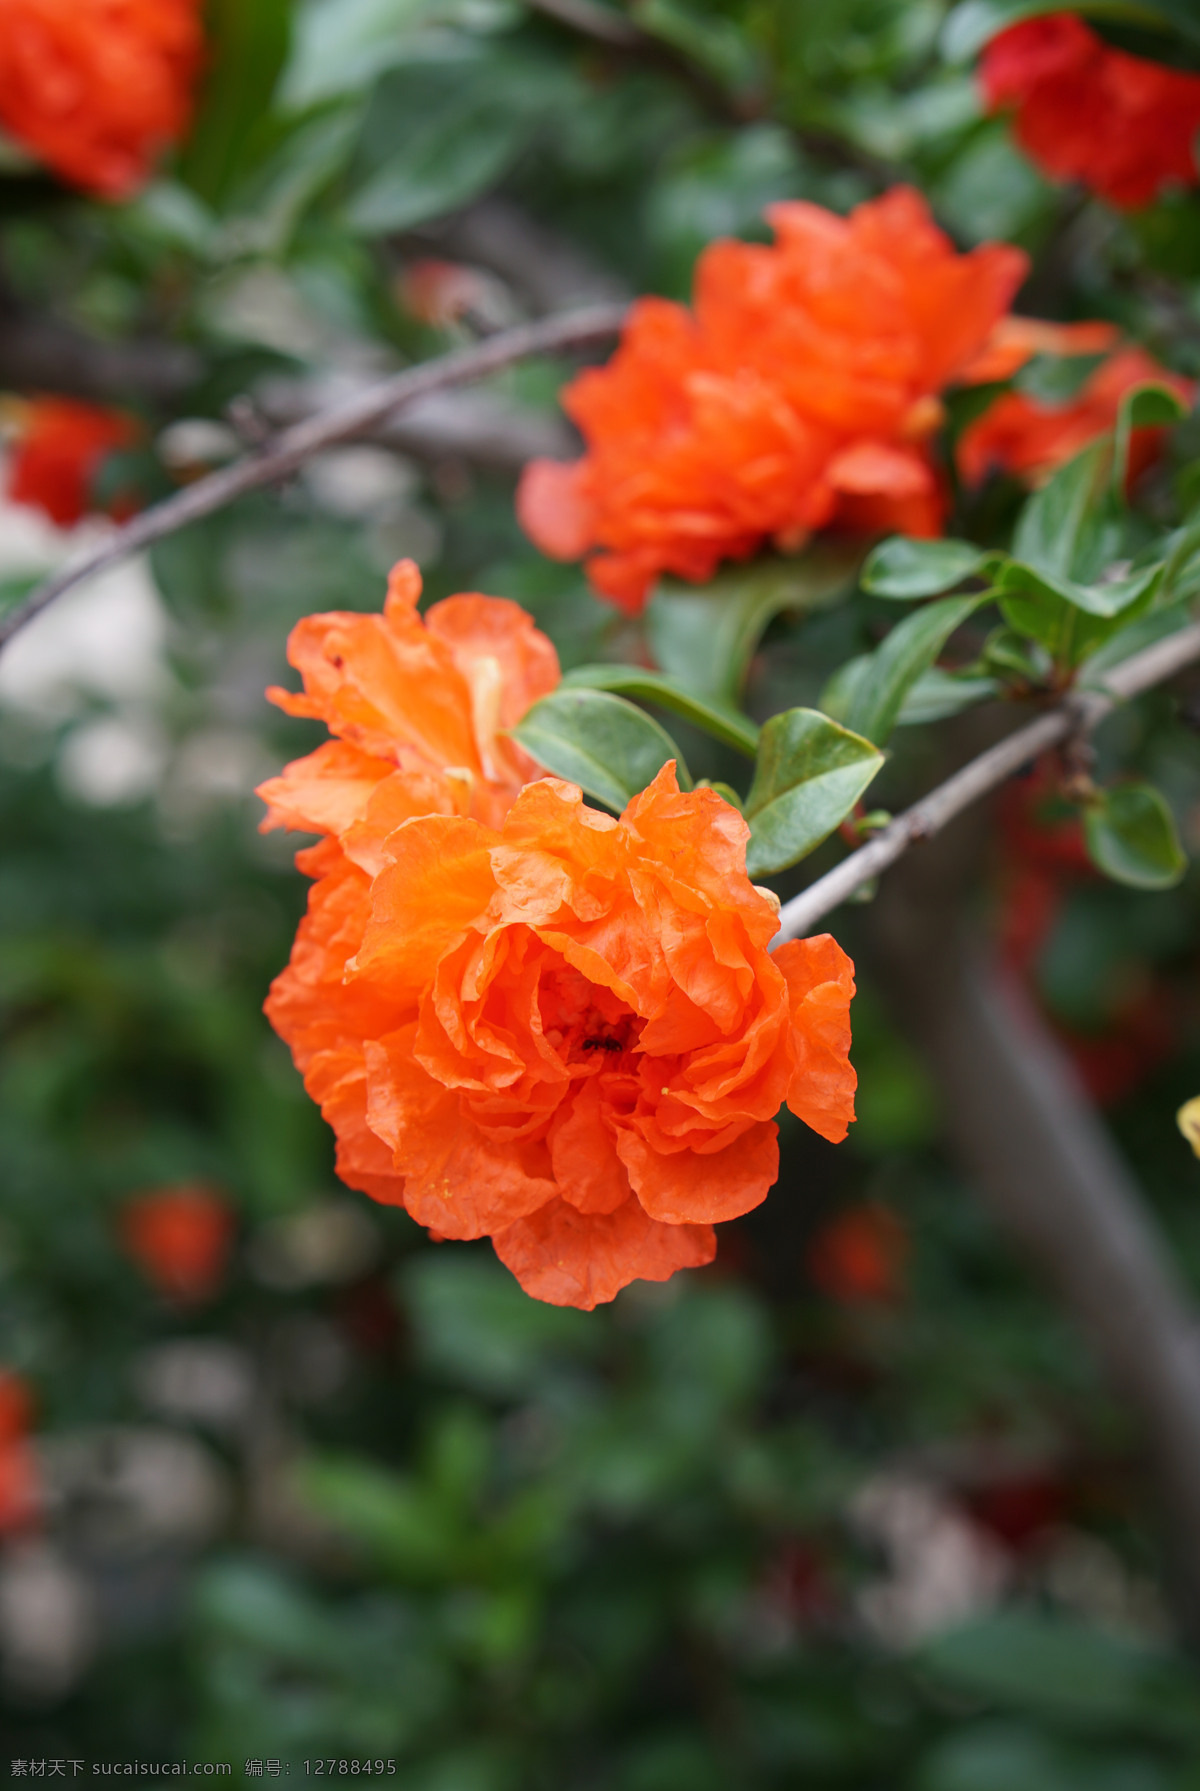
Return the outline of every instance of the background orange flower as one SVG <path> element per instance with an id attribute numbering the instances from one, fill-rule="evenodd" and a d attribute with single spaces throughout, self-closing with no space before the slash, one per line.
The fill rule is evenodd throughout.
<path id="1" fill-rule="evenodd" d="M 979 356 L 1025 274 L 1026 258 L 1017 248 L 992 244 L 959 256 L 914 190 L 898 188 L 842 218 L 806 202 L 771 206 L 774 246 L 719 240 L 698 262 L 693 310 L 652 298 L 634 305 L 617 354 L 606 367 L 583 372 L 566 390 L 564 405 L 585 436 L 588 453 L 573 465 L 534 460 L 525 471 L 518 494 L 518 515 L 531 538 L 550 556 L 570 560 L 589 552 L 588 575 L 600 592 L 629 611 L 640 608 L 655 577 L 664 572 L 703 582 L 723 559 L 747 557 L 767 539 L 794 548 L 816 527 L 937 534 L 945 503 L 927 443 L 943 418 L 937 396 Z"/>
<path id="2" fill-rule="evenodd" d="M 182 136 L 191 117 L 191 90 L 200 67 L 203 43 L 198 0 L 0 0 L 0 124 L 69 183 L 109 199 L 127 198 L 146 180 L 159 153 Z"/>
<path id="3" fill-rule="evenodd" d="M 635 1278 L 657 1280 L 713 1257 L 712 1224 L 744 1213 L 764 1199 L 778 1172 L 776 1112 L 783 1103 L 826 1138 L 841 1139 L 853 1114 L 854 1073 L 847 1062 L 852 965 L 828 935 L 766 951 L 777 925 L 777 906 L 745 877 L 746 823 L 713 790 L 681 794 L 669 765 L 618 821 L 585 807 L 578 788 L 549 778 L 526 786 L 497 831 L 463 815 L 414 817 L 385 842 L 385 866 L 368 891 L 329 874 L 318 887 L 292 963 L 275 984 L 266 1011 L 308 1070 L 305 1081 L 339 1134 L 339 1170 L 355 1185 L 403 1204 L 438 1237 L 487 1236 L 529 1293 L 551 1302 L 592 1308 Z M 361 1039 L 362 1085 L 356 1081 L 347 1040 Z M 353 957 L 348 958 L 366 904 L 370 915 Z"/>
<path id="4" fill-rule="evenodd" d="M 1112 49 L 1076 15 L 1066 12 L 1028 19 L 999 34 L 986 48 L 980 66 L 980 81 L 988 108 L 1014 107 L 1016 139 L 1039 167 L 1056 179 L 1079 181 L 1120 207 L 1140 207 L 1153 201 L 1169 183 L 1194 184 L 1198 174 L 1194 142 L 1200 129 L 1200 78 Z"/>

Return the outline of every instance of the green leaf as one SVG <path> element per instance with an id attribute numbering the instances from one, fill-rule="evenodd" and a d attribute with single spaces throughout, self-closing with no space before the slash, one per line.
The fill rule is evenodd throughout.
<path id="1" fill-rule="evenodd" d="M 644 711 L 619 696 L 603 690 L 560 688 L 534 705 L 510 733 L 548 772 L 578 784 L 586 794 L 618 811 L 649 784 L 668 760 L 675 759 L 681 788 L 691 788 L 691 779 L 680 751 L 666 731 Z"/>
<path id="2" fill-rule="evenodd" d="M 1029 597 L 1051 601 L 1057 599 L 1091 616 L 1107 620 L 1120 615 L 1153 591 L 1161 580 L 1163 569 L 1161 563 L 1156 563 L 1124 576 L 1091 585 L 1084 585 L 1065 577 L 1056 578 L 1041 574 L 1034 567 L 1013 560 L 1002 568 L 997 578 L 997 592 L 1007 616 L 1010 597 Z"/>
<path id="3" fill-rule="evenodd" d="M 210 71 L 204 88 L 200 112 L 183 151 L 181 170 L 184 180 L 209 203 L 219 202 L 245 169 L 248 149 L 269 111 L 271 96 L 288 54 L 291 20 L 291 0 L 210 0 L 206 10 L 207 53 Z"/>
<path id="4" fill-rule="evenodd" d="M 747 852 L 747 870 L 751 876 L 770 874 L 796 863 L 831 833 L 856 804 L 885 761 L 879 748 L 815 710 L 798 707 L 771 717 L 763 727 L 756 773 L 743 810 L 752 830 Z"/>
<path id="5" fill-rule="evenodd" d="M 1188 414 L 1188 406 L 1171 390 L 1162 384 L 1148 383 L 1127 391 L 1120 401 L 1116 426 L 1112 480 L 1117 497 L 1123 497 L 1128 471 L 1133 430 L 1145 427 L 1162 427 L 1174 425 Z"/>
<path id="6" fill-rule="evenodd" d="M 883 541 L 869 555 L 860 578 L 861 587 L 873 596 L 901 601 L 937 595 L 954 587 L 995 557 L 968 542 L 950 539 L 936 540 L 915 539 L 897 535 Z"/>
<path id="7" fill-rule="evenodd" d="M 1029 1612 L 1009 1611 L 945 1631 L 920 1646 L 915 1656 L 924 1673 L 952 1693 L 1098 1733 L 1138 1727 L 1172 1736 L 1195 1729 L 1195 1679 L 1189 1668 L 1135 1641 L 1066 1619 L 1045 1617 Z"/>
<path id="8" fill-rule="evenodd" d="M 909 690 L 894 725 L 900 727 L 925 724 L 947 719 L 997 695 L 1001 686 L 991 677 L 954 673 L 937 667 L 932 667 L 917 678 Z"/>
<path id="9" fill-rule="evenodd" d="M 37 573 L 26 573 L 22 574 L 10 574 L 0 578 L 0 615 L 17 606 L 33 591 L 47 574 Z"/>
<path id="10" fill-rule="evenodd" d="M 641 668 L 616 664 L 597 664 L 578 667 L 564 675 L 560 688 L 588 688 L 612 691 L 642 702 L 654 702 L 750 758 L 757 754 L 760 729 L 738 711 L 723 704 L 701 700 L 664 675 Z"/>
<path id="11" fill-rule="evenodd" d="M 414 132 L 409 141 L 359 186 L 348 202 L 344 215 L 349 228 L 374 236 L 410 228 L 462 206 L 497 181 L 522 147 L 529 129 L 525 118 L 498 99 L 465 116 L 455 111 Z"/>
<path id="12" fill-rule="evenodd" d="M 1166 889 L 1181 881 L 1188 864 L 1178 840 L 1172 814 L 1161 793 L 1150 784 L 1130 782 L 1102 791 L 1098 800 L 1084 810 L 1085 840 L 1094 865 L 1113 880 L 1142 889 Z"/>
<path id="13" fill-rule="evenodd" d="M 1013 557 L 1051 581 L 1067 581 L 1071 577 L 1093 505 L 1103 491 L 1102 472 L 1109 452 L 1107 441 L 1097 441 L 1057 471 L 1049 482 L 1028 500 L 1018 521 L 1013 542 Z"/>
<path id="14" fill-rule="evenodd" d="M 651 599 L 645 617 L 651 649 L 663 672 L 700 698 L 736 707 L 750 659 L 767 624 L 784 610 L 811 611 L 832 603 L 853 583 L 861 563 L 862 549 L 850 543 L 820 542 L 795 559 L 766 558 L 745 566 L 727 568 L 701 588 L 663 578 Z"/>
<path id="15" fill-rule="evenodd" d="M 880 745 L 884 744 L 897 720 L 910 689 L 934 661 L 950 636 L 987 598 L 985 594 L 936 600 L 903 619 L 868 658 L 865 667 L 857 674 L 846 709 L 839 717 L 847 727 Z"/>

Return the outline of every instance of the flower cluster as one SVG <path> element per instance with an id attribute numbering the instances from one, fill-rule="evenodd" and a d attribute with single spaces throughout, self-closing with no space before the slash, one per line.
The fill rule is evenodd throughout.
<path id="1" fill-rule="evenodd" d="M 16 433 L 8 471 L 8 496 L 15 502 L 39 508 L 59 527 L 71 527 L 96 507 L 92 495 L 96 478 L 108 454 L 131 447 L 138 440 L 138 425 L 126 413 L 60 397 L 48 397 L 27 401 L 12 401 L 7 408 Z M 119 521 L 135 508 L 131 499 L 118 500 L 109 506 L 109 512 Z"/>
<path id="2" fill-rule="evenodd" d="M 1079 181 L 1119 207 L 1136 208 L 1151 202 L 1171 183 L 1194 184 L 1200 175 L 1195 146 L 1200 127 L 1200 78 L 1111 48 L 1076 15 L 1065 12 L 1030 18 L 1000 33 L 984 50 L 979 78 L 990 109 L 1014 108 L 1016 138 L 1034 162 L 1054 179 Z"/>
<path id="3" fill-rule="evenodd" d="M 501 1258 L 536 1298 L 590 1308 L 636 1278 L 659 1279 L 713 1257 L 713 1224 L 745 1212 L 764 1198 L 778 1171 L 776 1113 L 783 1102 L 827 1138 L 840 1139 L 853 1115 L 854 1076 L 847 1059 L 852 966 L 828 936 L 766 950 L 777 927 L 777 903 L 745 876 L 746 823 L 712 790 L 681 794 L 669 765 L 618 820 L 586 807 L 576 786 L 543 777 L 501 733 L 558 680 L 554 651 L 515 604 L 474 595 L 454 597 L 418 616 L 416 569 L 405 563 L 394 572 L 383 616 L 313 616 L 293 633 L 289 657 L 305 678 L 304 697 L 273 693 L 292 713 L 320 715 L 339 736 L 262 788 L 268 821 L 326 835 L 298 861 L 317 878 L 289 965 L 273 986 L 266 1008 L 338 1138 L 338 1173 L 352 1186 L 406 1209 L 438 1238 L 491 1237 Z"/>
<path id="4" fill-rule="evenodd" d="M 192 89 L 203 58 L 199 0 L 0 0 L 0 126 L 70 184 L 108 199 L 126 198 L 142 185 L 161 151 L 181 138 L 190 120 Z"/>
<path id="5" fill-rule="evenodd" d="M 929 443 L 943 417 L 938 395 L 969 372 L 1007 311 L 1028 264 L 1019 249 L 991 244 L 961 256 L 933 222 L 919 193 L 901 187 L 841 218 L 808 202 L 782 202 L 767 211 L 777 239 L 772 247 L 725 240 L 710 245 L 698 264 L 693 310 L 652 297 L 635 303 L 618 353 L 605 368 L 586 371 L 567 388 L 564 405 L 585 436 L 587 454 L 573 465 L 536 460 L 526 469 L 518 495 L 518 515 L 533 540 L 551 556 L 570 560 L 589 552 L 588 573 L 597 590 L 626 609 L 637 610 L 660 572 L 704 582 L 722 559 L 747 557 L 767 540 L 792 549 L 818 527 L 931 535 L 940 531 L 945 501 Z"/>

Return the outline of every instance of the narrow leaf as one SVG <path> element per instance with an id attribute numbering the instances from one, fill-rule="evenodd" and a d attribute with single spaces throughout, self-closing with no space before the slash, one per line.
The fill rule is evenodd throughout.
<path id="1" fill-rule="evenodd" d="M 847 727 L 880 745 L 885 743 L 898 717 L 910 689 L 935 660 L 952 633 L 987 599 L 982 595 L 939 599 L 901 620 L 869 658 L 868 665 L 857 681 L 844 720 Z"/>
<path id="2" fill-rule="evenodd" d="M 618 695 L 602 690 L 561 688 L 532 706 L 511 734 L 549 772 L 578 784 L 586 794 L 618 811 L 651 782 L 665 763 L 674 758 L 681 788 L 691 788 L 691 779 L 679 749 L 663 728 L 642 710 Z"/>
<path id="3" fill-rule="evenodd" d="M 868 556 L 860 580 L 862 588 L 874 596 L 901 601 L 937 595 L 948 590 L 975 573 L 994 556 L 965 541 L 951 539 L 935 540 L 914 539 L 898 535 L 883 541 Z"/>
<path id="4" fill-rule="evenodd" d="M 1013 544 L 1013 557 L 1052 581 L 1069 580 L 1092 505 L 1102 490 L 1101 472 L 1108 453 L 1108 441 L 1099 440 L 1057 471 L 1048 483 L 1028 500 L 1018 521 Z"/>
<path id="5" fill-rule="evenodd" d="M 595 664 L 575 668 L 564 676 L 561 687 L 609 690 L 639 701 L 655 703 L 751 758 L 757 753 L 759 728 L 738 711 L 715 701 L 705 702 L 662 674 L 636 667 L 613 664 Z"/>
<path id="6" fill-rule="evenodd" d="M 1166 889 L 1180 882 L 1188 864 L 1179 842 L 1171 812 L 1160 792 L 1148 783 L 1125 783 L 1103 792 L 1100 799 L 1084 811 L 1084 831 L 1089 854 L 1098 868 L 1113 880 L 1142 889 Z"/>
<path id="7" fill-rule="evenodd" d="M 861 548 L 845 542 L 821 542 L 797 558 L 767 558 L 747 566 L 727 568 L 702 588 L 661 579 L 647 609 L 646 622 L 651 649 L 663 672 L 700 698 L 730 706 L 737 705 L 749 662 L 772 617 L 786 610 L 811 611 L 831 603 L 854 582 L 861 562 Z"/>
<path id="8" fill-rule="evenodd" d="M 755 777 L 744 806 L 752 830 L 747 852 L 747 868 L 752 877 L 772 873 L 796 863 L 831 833 L 856 804 L 884 762 L 884 754 L 870 742 L 812 709 L 794 708 L 770 718 L 763 728 Z"/>
<path id="9" fill-rule="evenodd" d="M 931 667 L 917 678 L 909 690 L 894 725 L 900 727 L 918 725 L 947 719 L 997 695 L 1000 686 L 993 678 L 952 673 L 937 667 Z"/>

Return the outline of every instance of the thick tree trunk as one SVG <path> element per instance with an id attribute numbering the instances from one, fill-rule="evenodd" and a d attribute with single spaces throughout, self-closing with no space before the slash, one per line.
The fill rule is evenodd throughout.
<path id="1" fill-rule="evenodd" d="M 946 1131 L 967 1179 L 1053 1287 L 1141 1431 L 1169 1535 L 1171 1595 L 1192 1640 L 1200 1640 L 1200 1333 L 1195 1312 L 1154 1226 L 1138 1187 L 1060 1046 L 1031 1005 L 959 922 L 965 863 L 978 860 L 970 821 L 958 823 L 937 845 L 921 849 L 887 878 L 869 923 L 871 961 L 900 1024 L 929 1064 L 943 1100 Z"/>

